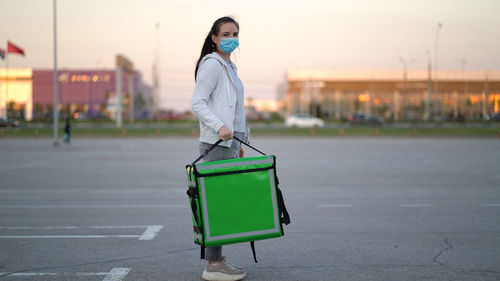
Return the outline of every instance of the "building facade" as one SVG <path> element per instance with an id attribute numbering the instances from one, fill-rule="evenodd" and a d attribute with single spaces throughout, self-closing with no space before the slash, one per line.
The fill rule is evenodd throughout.
<path id="1" fill-rule="evenodd" d="M 116 70 L 77 70 L 63 69 L 58 72 L 57 80 L 59 112 L 64 116 L 71 114 L 78 113 L 82 116 L 99 118 L 115 118 L 117 104 L 116 91 Z M 53 93 L 54 87 L 53 70 L 46 70 L 27 68 L 23 69 L 0 69 L 0 115 L 4 117 L 6 108 L 10 118 L 32 120 L 52 118 L 53 114 Z M 123 71 L 122 83 L 123 113 L 125 118 L 133 111 L 134 118 L 150 118 L 152 114 L 152 88 L 143 83 L 141 74 L 135 71 L 132 76 Z"/>
<path id="2" fill-rule="evenodd" d="M 306 113 L 319 117 L 327 119 L 345 120 L 350 114 L 357 112 L 371 113 L 395 121 L 404 120 L 408 121 L 427 120 L 485 120 L 492 114 L 499 112 L 500 94 L 500 71 L 441 71 L 433 72 L 433 78 L 427 70 L 410 70 L 406 71 L 386 70 L 361 71 L 357 70 L 334 70 L 330 71 L 312 70 L 294 70 L 287 73 L 288 86 L 285 96 L 285 110 L 288 114 L 297 113 Z"/>

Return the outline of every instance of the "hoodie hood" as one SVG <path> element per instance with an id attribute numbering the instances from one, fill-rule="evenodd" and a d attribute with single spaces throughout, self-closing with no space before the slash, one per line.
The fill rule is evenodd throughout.
<path id="1" fill-rule="evenodd" d="M 205 55 L 200 62 L 200 64 L 201 64 L 207 60 L 210 59 L 214 59 L 218 60 L 228 71 L 229 66 L 227 62 L 219 55 L 215 52 L 212 52 L 212 53 Z"/>

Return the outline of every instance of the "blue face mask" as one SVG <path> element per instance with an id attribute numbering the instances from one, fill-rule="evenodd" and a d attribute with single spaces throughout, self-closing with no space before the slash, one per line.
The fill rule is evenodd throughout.
<path id="1" fill-rule="evenodd" d="M 239 42 L 238 38 L 222 38 L 220 47 L 225 53 L 229 54 L 233 51 L 239 46 Z"/>

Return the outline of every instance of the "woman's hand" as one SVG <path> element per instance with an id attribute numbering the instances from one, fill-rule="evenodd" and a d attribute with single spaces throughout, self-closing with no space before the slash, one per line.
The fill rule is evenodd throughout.
<path id="1" fill-rule="evenodd" d="M 239 158 L 243 158 L 244 156 L 244 151 L 242 147 L 240 147 L 239 154 Z"/>
<path id="2" fill-rule="evenodd" d="M 219 129 L 218 133 L 221 139 L 225 141 L 233 138 L 233 134 L 231 130 L 226 126 L 224 125 Z"/>

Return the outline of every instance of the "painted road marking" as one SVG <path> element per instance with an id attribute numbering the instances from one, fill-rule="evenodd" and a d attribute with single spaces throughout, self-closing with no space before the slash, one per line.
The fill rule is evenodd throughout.
<path id="1" fill-rule="evenodd" d="M 164 226 L 160 225 L 154 225 L 152 226 L 148 226 L 144 232 L 139 238 L 139 240 L 150 240 L 154 239 L 154 238 L 162 228 Z"/>
<path id="2" fill-rule="evenodd" d="M 73 226 L 48 226 L 44 227 L 40 226 L 28 227 L 0 227 L 0 230 L 25 230 L 38 229 L 49 230 L 58 229 L 63 230 L 86 229 L 123 229 L 146 228 L 144 232 L 140 235 L 8 235 L 0 236 L 0 239 L 67 239 L 73 239 L 77 238 L 82 239 L 110 238 L 137 238 L 140 240 L 150 240 L 154 239 L 159 232 L 163 227 L 163 225 L 151 225 L 149 226 L 89 226 L 85 227 Z"/>
<path id="3" fill-rule="evenodd" d="M 130 269 L 128 268 L 113 268 L 109 274 L 102 280 L 105 281 L 120 281 L 129 273 Z"/>
<path id="4" fill-rule="evenodd" d="M 58 276 L 56 275 L 63 276 L 73 275 L 82 276 L 106 276 L 110 273 L 108 272 L 87 272 L 67 273 L 60 273 L 40 272 L 36 272 L 16 273 L 12 273 L 10 274 L 5 272 L 0 272 L 0 276 L 9 277 L 22 277 L 43 276 Z"/>
<path id="5" fill-rule="evenodd" d="M 352 207 L 352 204 L 317 204 L 317 207 L 320 208 L 348 208 Z"/>
<path id="6" fill-rule="evenodd" d="M 433 204 L 421 203 L 415 203 L 411 204 L 401 204 L 398 206 L 406 208 L 409 207 L 407 208 L 416 207 L 433 207 Z"/>
<path id="7" fill-rule="evenodd" d="M 0 239 L 41 239 L 45 238 L 49 239 L 60 238 L 68 239 L 73 238 L 137 238 L 141 236 L 137 235 L 44 235 L 46 236 L 41 235 L 39 236 L 0 236 Z"/>
<path id="8" fill-rule="evenodd" d="M 75 276 L 73 275 L 82 276 L 105 276 L 104 281 L 119 281 L 123 280 L 126 275 L 130 272 L 130 268 L 114 268 L 109 272 L 81 272 L 73 273 L 57 272 L 53 273 L 49 272 L 32 272 L 16 273 L 0 272 L 0 276 L 7 277 L 31 277 L 52 276 Z"/>
<path id="9" fill-rule="evenodd" d="M 6 170 L 22 169 L 31 168 L 36 165 L 41 164 L 45 164 L 49 162 L 50 161 L 32 161 L 34 162 L 22 163 L 13 165 L 5 167 L 2 168 Z"/>
<path id="10" fill-rule="evenodd" d="M 38 229 L 127 229 L 142 228 L 146 228 L 151 226 L 34 226 L 26 227 L 20 226 L 22 227 L 0 227 L 0 230 L 4 229 L 11 230 L 19 230 Z"/>
<path id="11" fill-rule="evenodd" d="M 55 209 L 60 208 L 65 209 L 63 208 L 76 209 L 102 209 L 125 208 L 147 208 L 145 209 L 152 208 L 187 208 L 187 204 L 164 204 L 158 205 L 147 204 L 143 205 L 0 205 L 0 208 L 9 209 Z"/>
<path id="12" fill-rule="evenodd" d="M 139 188 L 141 189 L 133 188 L 126 188 L 115 189 L 105 188 L 99 189 L 77 188 L 66 189 L 60 188 L 44 188 L 43 190 L 33 189 L 4 189 L 0 190 L 0 193 L 24 194 L 28 195 L 39 194 L 45 194 L 53 192 L 59 194 L 79 193 L 92 194 L 123 194 L 128 193 L 132 194 L 155 193 L 182 193 L 182 194 L 186 193 L 186 189 L 182 189 L 146 188 Z M 154 183 L 162 186 L 168 185 L 173 186 L 177 186 L 185 184 L 184 182 L 170 182 L 166 183 Z M 148 185 L 145 183 L 141 183 L 141 186 Z"/>

